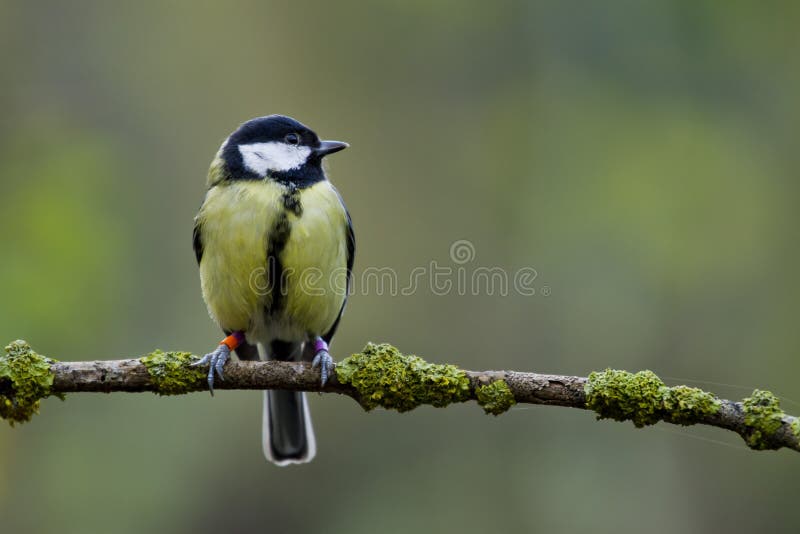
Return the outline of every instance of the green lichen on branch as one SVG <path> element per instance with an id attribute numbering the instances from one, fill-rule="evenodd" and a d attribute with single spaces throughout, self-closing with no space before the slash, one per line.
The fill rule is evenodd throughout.
<path id="1" fill-rule="evenodd" d="M 336 365 L 337 377 L 340 383 L 352 385 L 359 392 L 359 402 L 366 411 L 379 407 L 405 412 L 425 403 L 436 407 L 444 407 L 455 402 L 463 402 L 470 399 L 470 381 L 465 372 L 452 365 L 442 365 L 429 363 L 414 355 L 404 355 L 390 344 L 376 344 L 368 343 L 361 353 L 354 354 Z"/>
<path id="2" fill-rule="evenodd" d="M 632 373 L 625 371 L 608 369 L 602 372 L 593 372 L 589 375 L 585 390 L 587 399 L 586 404 L 588 408 L 596 412 L 599 419 L 609 418 L 619 421 L 631 420 L 637 428 L 654 424 L 661 420 L 677 424 L 690 425 L 701 421 L 704 417 L 717 413 L 720 407 L 720 402 L 714 395 L 696 388 L 681 386 L 667 387 L 656 374 L 648 370 Z"/>
<path id="3" fill-rule="evenodd" d="M 165 352 L 157 350 L 139 359 L 145 365 L 155 387 L 155 392 L 161 395 L 177 395 L 196 390 L 204 385 L 207 377 L 207 372 L 199 368 L 189 365 L 196 361 L 195 356 L 188 352 L 181 352 L 171 351 Z"/>
<path id="4" fill-rule="evenodd" d="M 31 349 L 27 342 L 18 339 L 5 347 L 5 356 L 0 357 L 0 416 L 8 421 L 11 426 L 15 424 L 29 421 L 33 415 L 38 413 L 40 400 L 50 395 L 54 377 L 50 365 L 56 361 L 37 354 Z"/>
<path id="5" fill-rule="evenodd" d="M 671 423 L 685 425 L 695 424 L 703 417 L 717 413 L 720 407 L 720 401 L 712 394 L 697 388 L 681 385 L 666 388 L 662 400 L 665 411 L 664 420 Z"/>
<path id="6" fill-rule="evenodd" d="M 476 388 L 476 398 L 478 403 L 484 410 L 487 414 L 491 414 L 496 416 L 505 412 L 517 403 L 512 392 L 506 381 L 502 380 L 496 380 L 486 385 L 481 385 Z"/>
<path id="7" fill-rule="evenodd" d="M 774 442 L 774 437 L 788 416 L 781 410 L 778 398 L 770 392 L 756 389 L 751 396 L 744 399 L 742 404 L 745 416 L 744 421 L 750 432 L 744 439 L 750 448 L 757 450 L 777 449 L 783 446 Z M 791 423 L 791 428 L 796 437 L 800 438 L 800 422 L 795 418 Z"/>

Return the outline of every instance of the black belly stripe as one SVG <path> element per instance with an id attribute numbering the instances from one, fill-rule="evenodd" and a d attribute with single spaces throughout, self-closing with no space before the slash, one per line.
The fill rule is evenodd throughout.
<path id="1" fill-rule="evenodd" d="M 290 183 L 283 195 L 283 202 L 285 209 L 294 213 L 297 217 L 301 216 L 303 210 L 300 199 L 300 191 L 294 183 Z"/>
<path id="2" fill-rule="evenodd" d="M 271 300 L 265 307 L 265 314 L 270 315 L 276 315 L 284 309 L 286 297 L 288 293 L 288 282 L 281 256 L 291 234 L 291 222 L 288 216 L 290 211 L 298 217 L 302 215 L 302 208 L 299 191 L 294 184 L 290 183 L 284 193 L 282 198 L 284 210 L 278 216 L 270 233 L 267 248 L 267 256 L 268 282 L 271 289 Z"/>

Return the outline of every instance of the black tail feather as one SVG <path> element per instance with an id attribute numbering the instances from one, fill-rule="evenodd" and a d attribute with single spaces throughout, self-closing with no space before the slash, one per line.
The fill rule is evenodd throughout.
<path id="1" fill-rule="evenodd" d="M 311 427 L 304 393 L 284 390 L 265 391 L 264 420 L 264 452 L 268 459 L 280 465 L 292 463 L 302 463 L 311 460 L 315 453 L 315 445 L 313 431 Z M 280 341 L 273 341 L 269 348 L 269 359 L 288 361 L 298 359 L 302 353 L 302 343 L 291 343 Z"/>

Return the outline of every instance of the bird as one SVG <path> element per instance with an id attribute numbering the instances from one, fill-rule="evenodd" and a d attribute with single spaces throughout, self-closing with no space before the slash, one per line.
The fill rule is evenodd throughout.
<path id="1" fill-rule="evenodd" d="M 240 360 L 312 361 L 312 366 L 320 368 L 323 387 L 335 370 L 329 347 L 341 319 L 350 291 L 355 250 L 355 239 L 351 217 L 339 192 L 327 178 L 322 159 L 350 146 L 342 141 L 320 140 L 315 132 L 295 119 L 282 115 L 269 115 L 248 120 L 240 125 L 221 145 L 209 168 L 205 198 L 194 221 L 193 246 L 199 269 L 202 294 L 210 315 L 226 336 L 214 350 L 192 364 L 198 366 L 209 365 L 208 384 L 213 396 L 215 375 L 223 381 L 223 369 L 233 350 Z M 266 459 L 280 466 L 310 462 L 316 454 L 316 441 L 304 392 L 273 390 L 264 392 L 262 444 Z"/>

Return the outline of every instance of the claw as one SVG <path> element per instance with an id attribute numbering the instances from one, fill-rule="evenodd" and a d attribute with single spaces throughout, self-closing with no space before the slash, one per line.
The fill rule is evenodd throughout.
<path id="1" fill-rule="evenodd" d="M 226 344 L 221 344 L 212 352 L 207 354 L 202 358 L 196 362 L 192 363 L 191 366 L 199 366 L 209 364 L 208 381 L 210 393 L 211 393 L 213 397 L 214 375 L 215 369 L 220 380 L 224 380 L 223 373 L 223 368 L 230 356 L 230 349 Z"/>
<path id="2" fill-rule="evenodd" d="M 321 384 L 323 387 L 327 383 L 329 376 L 331 376 L 334 371 L 335 365 L 333 359 L 330 355 L 327 350 L 323 349 L 317 352 L 312 362 L 312 368 L 320 367 L 321 375 Z"/>

